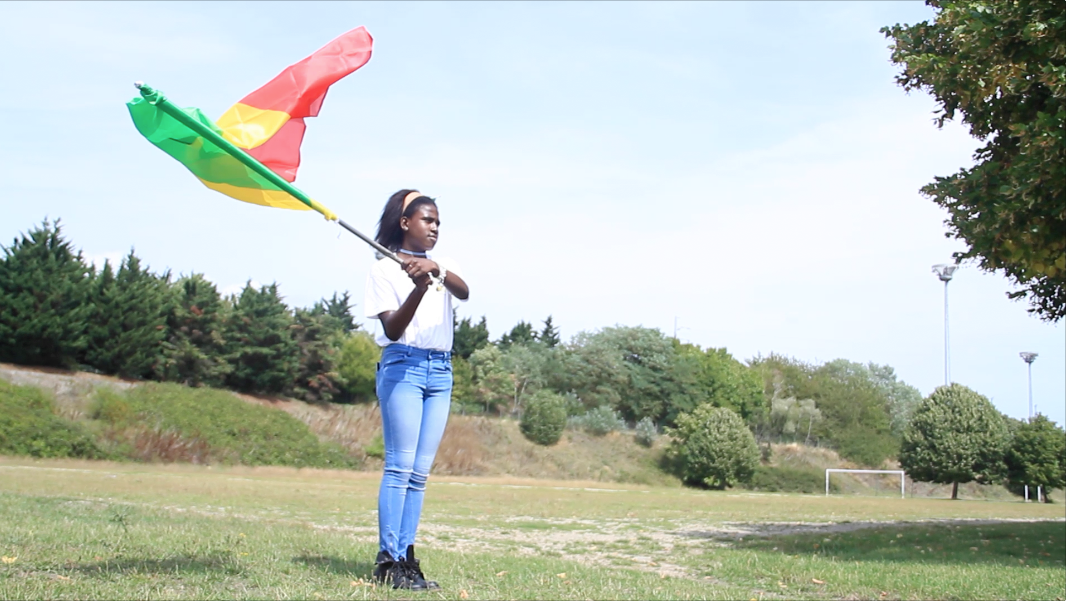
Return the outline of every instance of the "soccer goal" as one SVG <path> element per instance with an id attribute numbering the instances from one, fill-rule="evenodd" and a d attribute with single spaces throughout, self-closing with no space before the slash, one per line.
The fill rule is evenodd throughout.
<path id="1" fill-rule="evenodd" d="M 901 498 L 905 498 L 905 472 L 902 470 L 875 470 L 853 469 L 843 469 L 827 468 L 825 471 L 825 493 L 828 497 L 830 488 L 830 474 L 836 472 L 879 474 L 899 474 L 900 478 L 900 488 Z"/>

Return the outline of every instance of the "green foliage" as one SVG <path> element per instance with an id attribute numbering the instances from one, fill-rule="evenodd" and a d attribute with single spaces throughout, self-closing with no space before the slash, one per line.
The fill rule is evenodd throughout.
<path id="1" fill-rule="evenodd" d="M 756 468 L 750 482 L 744 487 L 751 490 L 765 492 L 800 493 L 811 494 L 825 492 L 824 472 L 814 467 L 807 468 L 787 466 L 774 466 L 760 465 Z M 830 485 L 830 491 L 839 491 L 839 485 L 831 480 Z"/>
<path id="2" fill-rule="evenodd" d="M 505 366 L 503 352 L 494 345 L 489 345 L 473 352 L 468 360 L 473 373 L 474 393 L 475 398 L 479 404 L 483 404 L 486 413 L 490 413 L 494 407 L 502 413 L 502 407 L 513 399 L 514 389 L 514 383 L 511 375 Z"/>
<path id="3" fill-rule="evenodd" d="M 917 89 L 931 93 L 940 106 L 937 122 L 939 127 L 959 113 L 973 136 L 988 143 L 974 153 L 975 165 L 923 187 L 921 192 L 948 211 L 949 235 L 962 240 L 969 246 L 955 260 L 972 258 L 986 271 L 1003 270 L 1021 289 L 1010 297 L 1028 296 L 1032 312 L 1046 320 L 1060 320 L 1066 313 L 1066 164 L 1063 157 L 1066 116 L 1066 22 L 1061 4 L 1054 0 L 1022 0 L 1014 2 L 984 2 L 980 0 L 929 1 L 937 10 L 935 21 L 906 26 L 897 25 L 880 30 L 893 41 L 892 61 L 903 68 L 896 80 L 906 91 Z"/>
<path id="4" fill-rule="evenodd" d="M 496 346 L 505 351 L 512 345 L 525 345 L 537 341 L 537 333 L 534 332 L 532 324 L 520 320 L 512 329 L 509 333 L 502 335 Z"/>
<path id="5" fill-rule="evenodd" d="M 454 353 L 451 359 L 452 365 L 453 382 L 451 412 L 460 414 L 475 413 L 481 412 L 482 406 L 477 402 L 475 386 L 473 380 L 473 371 L 469 361 Z"/>
<path id="6" fill-rule="evenodd" d="M 298 355 L 298 364 L 295 378 L 285 391 L 288 396 L 310 402 L 329 402 L 340 392 L 339 381 L 340 377 L 336 370 L 339 346 L 344 335 L 343 329 L 339 327 L 337 318 L 321 312 L 317 313 L 312 310 L 296 309 L 291 331 L 297 347 Z"/>
<path id="7" fill-rule="evenodd" d="M 1066 481 L 1062 480 L 1063 468 L 1061 464 L 1065 451 L 1063 447 L 1066 442 L 1063 431 L 1044 415 L 1038 415 L 1030 422 L 1022 422 L 1015 430 L 1009 447 L 1005 455 L 1008 480 L 1017 488 L 1026 485 L 1032 487 L 1043 486 L 1045 490 L 1066 487 Z"/>
<path id="8" fill-rule="evenodd" d="M 353 306 L 349 294 L 346 290 L 340 297 L 335 291 L 331 299 L 323 299 L 315 303 L 310 311 L 311 315 L 323 317 L 325 328 L 331 332 L 336 332 L 348 334 L 359 328 L 355 322 L 350 310 Z"/>
<path id="9" fill-rule="evenodd" d="M 635 434 L 634 438 L 637 443 L 646 447 L 651 447 L 654 443 L 658 436 L 658 431 L 654 422 L 650 418 L 646 417 L 637 422 L 635 429 Z"/>
<path id="10" fill-rule="evenodd" d="M 530 396 L 525 405 L 520 425 L 520 430 L 527 439 L 539 445 L 548 446 L 554 445 L 560 439 L 567 422 L 567 415 L 565 407 L 565 400 L 559 395 L 547 390 L 540 390 Z"/>
<path id="11" fill-rule="evenodd" d="M 210 460 L 223 463 L 239 463 L 247 465 L 285 465 L 299 467 L 349 467 L 353 462 L 338 444 L 320 442 L 305 424 L 281 410 L 245 402 L 230 392 L 206 388 L 192 388 L 170 383 L 147 383 L 119 393 L 104 389 L 97 389 L 92 415 L 115 428 L 137 425 L 160 431 L 174 431 L 186 440 L 198 440 L 207 445 Z"/>
<path id="12" fill-rule="evenodd" d="M 696 404 L 709 403 L 714 406 L 732 409 L 749 423 L 756 423 L 765 416 L 768 408 L 762 380 L 758 373 L 734 359 L 725 348 L 710 348 L 703 350 L 696 345 L 676 343 L 677 349 L 680 356 L 691 361 L 691 372 L 692 384 L 687 388 L 685 396 L 690 400 L 686 405 L 680 406 L 675 403 L 671 410 L 672 415 L 685 411 L 691 411 Z"/>
<path id="13" fill-rule="evenodd" d="M 91 458 L 105 458 L 106 454 L 95 443 L 92 436 L 79 424 L 64 419 L 54 414 L 53 400 L 43 391 L 35 387 L 14 385 L 0 378 L 0 455 L 24 455 L 55 458 L 66 457 Z"/>
<path id="14" fill-rule="evenodd" d="M 552 317 L 550 314 L 543 323 L 544 327 L 538 336 L 538 340 L 548 348 L 554 348 L 561 343 L 559 328 L 553 324 Z"/>
<path id="15" fill-rule="evenodd" d="M 376 386 L 376 373 L 377 363 L 381 355 L 381 350 L 371 335 L 363 331 L 354 331 L 344 338 L 340 351 L 336 366 L 344 397 L 348 400 L 357 401 L 366 401 L 374 398 Z"/>
<path id="16" fill-rule="evenodd" d="M 110 264 L 106 262 L 99 275 L 93 277 L 91 298 L 92 312 L 88 327 L 89 343 L 85 353 L 85 363 L 104 373 L 131 378 L 146 378 L 158 372 L 163 362 L 163 340 L 166 335 L 166 317 L 170 310 L 169 275 L 157 277 L 141 266 L 140 260 L 132 250 L 122 262 L 117 274 L 113 276 Z"/>
<path id="17" fill-rule="evenodd" d="M 0 264 L 0 361 L 29 365 L 73 367 L 88 344 L 86 333 L 91 307 L 87 302 L 91 269 L 84 263 L 80 251 L 75 253 L 70 243 L 62 238 L 60 223 L 45 220 L 42 225 L 13 242 L 12 246 L 3 248 L 4 257 Z"/>
<path id="18" fill-rule="evenodd" d="M 667 453 L 675 463 L 682 479 L 689 484 L 699 484 L 718 489 L 735 486 L 740 483 L 750 481 L 760 460 L 760 453 L 753 435 L 739 415 L 729 409 L 703 405 L 691 413 L 685 413 L 677 417 L 675 428 L 669 428 L 666 432 L 674 438 Z"/>
<path id="19" fill-rule="evenodd" d="M 772 431 L 779 434 L 780 439 L 795 441 L 802 437 L 804 443 L 808 443 L 815 423 L 820 423 L 823 418 L 821 412 L 816 406 L 816 402 L 812 399 L 806 399 L 798 400 L 792 397 L 782 399 L 776 398 L 772 400 L 771 410 L 769 418 Z"/>
<path id="20" fill-rule="evenodd" d="M 1003 458 L 1009 444 L 1009 432 L 1002 417 L 987 398 L 960 384 L 940 387 L 918 406 L 905 433 L 899 457 L 901 466 L 913 480 L 956 485 L 952 496 L 957 499 L 957 484 L 974 481 L 984 484 L 995 483 L 1003 476 L 1005 469 Z"/>
<path id="21" fill-rule="evenodd" d="M 486 319 L 483 315 L 478 325 L 473 325 L 469 317 L 455 322 L 455 332 L 453 338 L 453 354 L 468 360 L 474 352 L 489 345 L 489 334 Z"/>
<path id="22" fill-rule="evenodd" d="M 283 303 L 275 284 L 264 285 L 257 291 L 249 282 L 236 300 L 225 336 L 227 347 L 227 361 L 233 368 L 226 381 L 228 386 L 240 391 L 270 394 L 280 394 L 288 388 L 295 378 L 299 365 L 299 349 L 290 331 L 293 325 L 293 317 L 287 306 Z"/>
<path id="23" fill-rule="evenodd" d="M 619 412 L 606 405 L 603 405 L 578 416 L 573 416 L 569 418 L 567 425 L 574 429 L 580 429 L 597 436 L 602 436 L 612 432 L 624 430 L 627 424 Z"/>
<path id="24" fill-rule="evenodd" d="M 815 407 L 808 410 L 808 424 L 796 423 L 797 429 L 804 425 L 811 425 L 811 441 L 836 448 L 843 457 L 864 465 L 877 466 L 898 452 L 898 439 L 893 436 L 889 413 L 892 395 L 899 394 L 902 399 L 898 404 L 906 405 L 909 391 L 903 388 L 904 384 L 895 382 L 891 369 L 872 364 L 869 368 L 860 364 L 839 360 L 816 366 L 776 355 L 752 360 L 752 367 L 763 376 L 766 394 L 779 403 L 789 398 L 814 400 Z M 784 432 L 785 421 L 768 420 L 759 425 L 761 433 L 772 438 L 792 439 L 796 436 Z M 823 419 L 809 422 L 815 408 Z"/>
<path id="25" fill-rule="evenodd" d="M 194 386 L 221 387 L 232 369 L 225 359 L 224 323 L 227 317 L 227 309 L 215 285 L 204 278 L 203 274 L 193 274 L 181 278 L 170 287 L 170 297 L 166 319 L 166 335 L 162 344 L 163 356 L 157 375 L 158 379 Z"/>
<path id="26" fill-rule="evenodd" d="M 382 433 L 378 432 L 363 449 L 365 454 L 369 457 L 371 457 L 384 460 L 385 454 L 384 442 Z"/>
<path id="27" fill-rule="evenodd" d="M 594 333 L 580 332 L 567 346 L 562 369 L 563 379 L 557 389 L 573 391 L 587 408 L 593 408 L 607 405 L 619 411 L 626 420 L 635 422 L 646 416 L 658 421 L 664 417 L 680 391 L 674 368 L 676 353 L 673 342 L 658 330 L 641 327 L 618 326 L 604 329 Z"/>

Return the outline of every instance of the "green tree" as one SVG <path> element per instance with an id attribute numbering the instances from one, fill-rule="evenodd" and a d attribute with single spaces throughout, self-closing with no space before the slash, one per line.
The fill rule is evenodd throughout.
<path id="1" fill-rule="evenodd" d="M 1064 154 L 1066 130 L 1066 15 L 1056 0 L 1021 0 L 994 2 L 980 0 L 926 1 L 937 10 L 934 21 L 888 27 L 880 30 L 893 41 L 891 59 L 903 69 L 895 80 L 907 91 L 915 89 L 931 92 L 939 105 L 937 123 L 939 127 L 960 113 L 971 134 L 986 144 L 974 153 L 975 165 L 923 187 L 921 192 L 949 212 L 948 235 L 965 241 L 968 250 L 956 254 L 956 260 L 975 259 L 984 271 L 1002 271 L 1021 288 L 1008 294 L 1013 298 L 1028 296 L 1032 312 L 1046 320 L 1056 321 L 1066 315 L 1066 165 Z"/>
<path id="2" fill-rule="evenodd" d="M 452 355 L 453 386 L 452 393 L 452 412 L 463 414 L 482 412 L 483 407 L 479 404 L 473 379 L 473 370 L 468 360 L 458 355 Z"/>
<path id="3" fill-rule="evenodd" d="M 1031 422 L 1022 422 L 1015 430 L 1005 457 L 1008 479 L 1015 489 L 1027 485 L 1033 488 L 1041 485 L 1046 490 L 1053 488 L 1063 488 L 1066 484 L 1062 478 L 1063 469 L 1061 463 L 1064 452 L 1063 445 L 1065 441 L 1063 431 L 1056 427 L 1055 423 L 1039 413 Z"/>
<path id="4" fill-rule="evenodd" d="M 345 337 L 341 347 L 336 367 L 342 390 L 346 399 L 352 401 L 362 401 L 375 399 L 377 364 L 381 355 L 381 350 L 370 334 L 364 331 L 354 331 Z"/>
<path id="5" fill-rule="evenodd" d="M 19 364 L 64 367 L 73 367 L 88 343 L 86 331 L 91 307 L 87 303 L 91 272 L 82 257 L 62 235 L 59 220 L 52 223 L 46 219 L 41 226 L 14 240 L 12 247 L 3 247 L 4 257 L 0 264 L 0 360 Z"/>
<path id="6" fill-rule="evenodd" d="M 513 399 L 514 391 L 514 381 L 504 362 L 503 352 L 496 345 L 490 345 L 477 350 L 470 356 L 469 363 L 473 376 L 474 396 L 478 403 L 484 405 L 486 414 L 490 412 L 495 408 L 502 416 L 503 409 Z"/>
<path id="7" fill-rule="evenodd" d="M 520 430 L 527 439 L 539 445 L 550 446 L 558 442 L 565 428 L 567 420 L 567 412 L 565 406 L 565 401 L 559 394 L 546 390 L 540 390 L 530 396 L 524 409 L 520 423 Z"/>
<path id="8" fill-rule="evenodd" d="M 341 378 L 336 371 L 338 348 L 342 343 L 344 332 L 340 319 L 327 313 L 313 310 L 297 309 L 294 313 L 293 324 L 291 330 L 298 352 L 298 365 L 294 380 L 286 391 L 289 396 L 310 402 L 329 402 L 341 391 L 337 381 Z"/>
<path id="9" fill-rule="evenodd" d="M 93 310 L 88 329 L 89 343 L 85 353 L 85 363 L 105 373 L 131 378 L 148 378 L 158 372 L 163 362 L 163 341 L 166 335 L 166 320 L 169 309 L 169 273 L 160 277 L 151 273 L 146 265 L 142 268 L 140 260 L 132 250 L 123 260 L 117 273 L 113 277 L 109 262 L 105 262 L 100 274 L 93 279 L 91 301 Z"/>
<path id="10" fill-rule="evenodd" d="M 228 307 L 223 301 L 216 287 L 201 274 L 196 273 L 178 279 L 170 288 L 171 300 L 166 304 L 169 308 L 166 318 L 166 333 L 163 343 L 162 359 L 157 374 L 159 379 L 196 387 L 202 386 L 221 387 L 231 369 L 225 358 L 225 346 L 224 331 Z"/>
<path id="11" fill-rule="evenodd" d="M 714 406 L 732 409 L 749 423 L 755 423 L 762 419 L 767 410 L 766 398 L 763 392 L 763 383 L 759 374 L 738 361 L 724 348 L 710 348 L 703 350 L 697 345 L 676 343 L 678 353 L 683 357 L 691 359 L 692 379 L 686 396 L 700 404 L 709 403 Z M 690 411 L 695 407 L 675 405 L 672 409 L 675 414 L 681 411 Z"/>
<path id="12" fill-rule="evenodd" d="M 667 454 L 675 463 L 682 479 L 689 484 L 701 484 L 711 488 L 723 489 L 751 479 L 760 460 L 760 454 L 752 432 L 746 426 L 742 418 L 729 409 L 703 405 L 692 412 L 678 416 L 675 427 L 666 430 L 673 438 Z"/>
<path id="13" fill-rule="evenodd" d="M 816 402 L 812 399 L 803 399 L 799 400 L 793 397 L 773 399 L 769 418 L 773 433 L 782 439 L 786 439 L 794 442 L 802 435 L 804 444 L 809 444 L 814 425 L 821 422 L 823 418 L 820 410 L 816 406 Z"/>
<path id="14" fill-rule="evenodd" d="M 658 422 L 666 415 L 679 390 L 675 373 L 676 353 L 672 340 L 658 330 L 641 327 L 617 326 L 603 329 L 595 333 L 579 332 L 566 347 L 566 351 L 562 356 L 565 379 L 559 386 L 561 390 L 573 391 L 585 407 L 591 409 L 606 405 L 619 411 L 628 422 L 634 423 L 647 416 Z"/>
<path id="15" fill-rule="evenodd" d="M 327 328 L 332 331 L 337 331 L 347 334 L 360 327 L 355 322 L 351 310 L 354 305 L 351 301 L 349 293 L 345 291 L 340 297 L 335 291 L 331 299 L 323 299 L 315 303 L 310 312 L 313 316 L 323 316 Z"/>
<path id="16" fill-rule="evenodd" d="M 521 345 L 531 343 L 537 341 L 537 334 L 530 323 L 520 320 L 512 329 L 509 333 L 503 335 L 497 343 L 501 350 L 506 350 L 512 345 Z"/>
<path id="17" fill-rule="evenodd" d="M 486 319 L 483 315 L 480 322 L 474 326 L 469 318 L 455 321 L 455 332 L 453 342 L 453 354 L 468 360 L 474 352 L 489 345 L 489 334 Z M 453 315 L 453 321 L 457 318 Z"/>
<path id="18" fill-rule="evenodd" d="M 539 341 L 549 348 L 554 348 L 559 345 L 561 341 L 559 328 L 553 324 L 552 317 L 550 314 L 543 323 L 544 326 L 538 336 Z"/>
<path id="19" fill-rule="evenodd" d="M 1009 445 L 1009 432 L 1003 418 L 987 398 L 960 384 L 953 384 L 938 388 L 917 407 L 905 432 L 899 457 L 901 466 L 915 480 L 953 485 L 952 499 L 958 499 L 958 484 L 973 481 L 985 484 L 998 482 L 1005 473 L 1004 455 Z"/>
<path id="20" fill-rule="evenodd" d="M 227 361 L 233 368 L 226 381 L 227 386 L 245 392 L 272 394 L 281 394 L 291 385 L 296 376 L 299 365 L 299 349 L 290 331 L 293 325 L 293 316 L 280 297 L 276 284 L 264 285 L 257 291 L 249 282 L 235 300 L 225 334 L 227 346 Z"/>

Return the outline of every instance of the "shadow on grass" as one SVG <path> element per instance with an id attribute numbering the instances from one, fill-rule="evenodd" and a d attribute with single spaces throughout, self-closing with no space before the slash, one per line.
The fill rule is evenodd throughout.
<path id="1" fill-rule="evenodd" d="M 372 562 L 341 559 L 337 557 L 318 555 L 302 555 L 293 558 L 292 562 L 301 564 L 335 574 L 370 580 L 375 564 Z"/>
<path id="2" fill-rule="evenodd" d="M 106 560 L 74 566 L 73 570 L 90 576 L 97 575 L 129 574 L 190 573 L 223 572 L 231 574 L 239 573 L 241 569 L 231 557 L 225 554 L 212 554 L 207 556 L 193 555 L 180 555 L 161 559 L 139 558 L 123 558 Z"/>
<path id="3" fill-rule="evenodd" d="M 826 530 L 796 534 L 741 539 L 733 542 L 735 548 L 803 556 L 822 557 L 836 561 L 870 561 L 912 563 L 967 564 L 992 564 L 1004 566 L 1066 568 L 1066 529 L 1061 521 L 1041 521 L 982 524 L 962 523 L 948 524 L 881 526 L 838 532 Z M 696 536 L 702 533 L 687 533 Z"/>

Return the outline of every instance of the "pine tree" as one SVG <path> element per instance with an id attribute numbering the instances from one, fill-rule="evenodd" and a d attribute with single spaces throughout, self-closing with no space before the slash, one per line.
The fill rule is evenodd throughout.
<path id="1" fill-rule="evenodd" d="M 469 317 L 456 321 L 453 314 L 455 329 L 453 344 L 453 353 L 467 360 L 473 353 L 489 344 L 489 333 L 486 320 L 483 315 L 478 325 L 473 325 Z"/>
<path id="2" fill-rule="evenodd" d="M 338 349 L 345 335 L 340 331 L 334 330 L 338 318 L 327 313 L 315 313 L 314 310 L 296 309 L 294 318 L 293 337 L 299 351 L 299 362 L 297 374 L 291 388 L 286 392 L 291 396 L 310 402 L 330 402 L 339 391 L 337 369 Z"/>
<path id="3" fill-rule="evenodd" d="M 350 309 L 355 305 L 351 303 L 350 294 L 346 290 L 339 298 L 336 291 L 330 300 L 323 299 L 315 303 L 311 311 L 312 315 L 322 315 L 328 318 L 326 324 L 329 329 L 336 330 L 347 334 L 355 330 L 359 327 L 355 322 Z"/>
<path id="4" fill-rule="evenodd" d="M 299 366 L 299 349 L 292 335 L 293 316 L 278 293 L 276 284 L 264 285 L 257 291 L 249 282 L 236 300 L 225 333 L 228 363 L 233 367 L 226 380 L 227 386 L 241 391 L 280 395 L 292 385 Z"/>
<path id="5" fill-rule="evenodd" d="M 147 266 L 142 269 L 140 260 L 131 249 L 112 280 L 110 266 L 107 261 L 99 277 L 94 278 L 92 289 L 93 316 L 89 328 L 89 343 L 85 357 L 86 363 L 103 372 L 131 378 L 143 378 L 152 376 L 162 359 L 168 296 L 169 273 L 159 276 L 151 274 Z"/>
<path id="6" fill-rule="evenodd" d="M 555 348 L 561 341 L 559 333 L 559 328 L 553 324 L 552 317 L 550 314 L 543 323 L 544 327 L 539 336 L 539 340 L 549 348 Z"/>
<path id="7" fill-rule="evenodd" d="M 225 358 L 224 323 L 227 308 L 214 284 L 205 279 L 202 274 L 193 274 L 178 280 L 170 289 L 171 298 L 166 319 L 166 335 L 163 344 L 163 358 L 156 376 L 163 380 L 177 382 L 190 386 L 202 386 L 221 387 L 231 369 Z"/>
<path id="8" fill-rule="evenodd" d="M 508 334 L 504 334 L 497 343 L 501 350 L 506 350 L 512 345 L 521 345 L 530 343 L 537 340 L 537 334 L 530 323 L 520 320 L 512 329 Z"/>
<path id="9" fill-rule="evenodd" d="M 10 248 L 3 248 L 4 256 L 0 264 L 0 361 L 31 365 L 73 367 L 87 344 L 86 332 L 90 308 L 87 302 L 91 270 L 83 260 L 80 251 L 75 252 L 69 242 L 63 239 L 59 219 L 52 223 L 46 219 L 40 227 L 15 240 Z"/>

